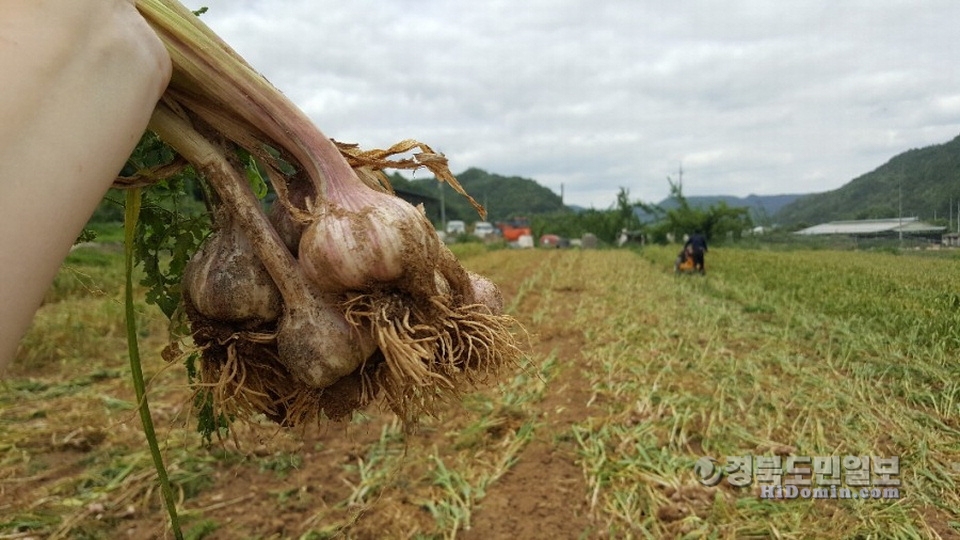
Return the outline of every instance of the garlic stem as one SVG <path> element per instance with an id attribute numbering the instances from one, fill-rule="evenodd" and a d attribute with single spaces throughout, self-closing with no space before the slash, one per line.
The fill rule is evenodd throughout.
<path id="1" fill-rule="evenodd" d="M 297 303 L 308 289 L 307 282 L 295 260 L 258 206 L 254 195 L 246 182 L 224 157 L 219 149 L 194 129 L 192 125 L 161 102 L 155 110 L 148 127 L 181 155 L 196 166 L 210 183 L 231 213 L 233 218 L 244 233 L 280 290 L 286 304 Z"/>
<path id="2" fill-rule="evenodd" d="M 228 130 L 223 134 L 241 145 L 249 133 L 261 133 L 273 140 L 269 144 L 287 151 L 306 169 L 319 197 L 325 197 L 328 182 L 342 183 L 338 179 L 356 179 L 355 173 L 332 141 L 322 134 L 303 112 L 250 66 L 207 26 L 181 4 L 172 0 L 137 0 L 138 8 L 164 42 L 173 61 L 174 71 L 170 87 L 182 93 L 177 100 L 192 101 L 191 110 L 220 129 L 225 113 L 230 121 L 240 126 L 245 133 L 234 138 Z"/>

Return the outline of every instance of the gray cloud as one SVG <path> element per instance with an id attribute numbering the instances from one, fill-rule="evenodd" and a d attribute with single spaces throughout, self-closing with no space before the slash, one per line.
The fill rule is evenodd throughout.
<path id="1" fill-rule="evenodd" d="M 388 0 L 372 2 L 214 0 L 187 4 L 211 8 L 202 18 L 306 112 L 328 136 L 379 148 L 405 138 L 416 138 L 447 154 L 455 173 L 475 166 L 498 174 L 530 177 L 558 192 L 562 183 L 568 203 L 599 207 L 610 206 L 620 185 L 630 189 L 633 197 L 657 201 L 668 193 L 665 179 L 682 165 L 687 194 L 767 194 L 831 190 L 908 149 L 944 142 L 960 133 L 960 45 L 953 24 L 960 19 L 960 2 L 935 0 L 921 3 L 892 0 L 823 2 L 742 0 L 730 2 L 575 1 L 471 2 Z"/>

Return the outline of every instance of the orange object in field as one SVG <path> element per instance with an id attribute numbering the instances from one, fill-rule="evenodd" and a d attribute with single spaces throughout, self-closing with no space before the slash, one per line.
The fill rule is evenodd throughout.
<path id="1" fill-rule="evenodd" d="M 497 226 L 501 231 L 503 239 L 508 242 L 517 241 L 521 236 L 526 235 L 532 236 L 532 231 L 527 218 L 523 217 L 519 217 L 508 221 L 502 222 L 498 222 Z"/>

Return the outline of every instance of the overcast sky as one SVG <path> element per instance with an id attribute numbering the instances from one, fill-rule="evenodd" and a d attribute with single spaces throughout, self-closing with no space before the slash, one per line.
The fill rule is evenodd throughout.
<path id="1" fill-rule="evenodd" d="M 373 149 L 414 137 L 446 155 L 455 174 L 474 166 L 499 175 L 529 177 L 558 193 L 564 185 L 565 203 L 605 209 L 611 205 L 620 186 L 630 189 L 631 198 L 655 203 L 668 195 L 667 175 L 675 179 L 682 164 L 684 192 L 689 195 L 810 193 L 835 189 L 906 150 L 947 142 L 960 133 L 960 0 L 716 0 L 526 1 L 340 0 L 188 0 L 188 8 L 210 7 L 202 19 L 308 114 L 327 136 Z"/>

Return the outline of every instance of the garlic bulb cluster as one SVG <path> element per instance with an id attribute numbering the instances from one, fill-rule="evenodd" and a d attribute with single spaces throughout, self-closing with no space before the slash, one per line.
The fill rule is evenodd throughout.
<path id="1" fill-rule="evenodd" d="M 346 408 L 363 406 L 379 391 L 390 406 L 407 421 L 431 406 L 436 395 L 458 396 L 460 381 L 488 380 L 486 375 L 520 355 L 509 328 L 512 318 L 501 316 L 502 298 L 493 282 L 467 272 L 440 240 L 422 211 L 392 194 L 388 181 L 378 179 L 385 155 L 428 146 L 407 140 L 386 151 L 363 152 L 349 147 L 340 148 L 316 128 L 310 119 L 177 0 L 137 0 L 137 7 L 168 49 L 174 66 L 172 79 L 148 126 L 204 176 L 218 196 L 217 230 L 191 261 L 184 279 L 185 298 L 192 303 L 193 324 L 205 361 L 210 364 L 208 385 L 221 389 L 215 395 L 289 425 L 300 422 L 308 411 L 338 410 L 330 396 L 341 396 Z M 262 164 L 279 198 L 267 217 L 254 196 L 236 156 L 239 148 Z M 444 157 L 430 151 L 427 157 L 402 161 L 412 168 L 425 166 L 472 201 L 449 171 Z"/>

